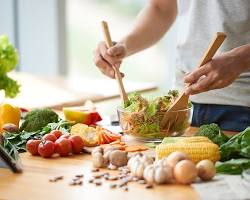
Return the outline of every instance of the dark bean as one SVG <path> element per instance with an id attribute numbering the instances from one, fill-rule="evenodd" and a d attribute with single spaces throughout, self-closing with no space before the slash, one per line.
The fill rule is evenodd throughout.
<path id="1" fill-rule="evenodd" d="M 85 176 L 82 174 L 78 174 L 74 176 L 78 178 L 83 178 Z"/>
<path id="2" fill-rule="evenodd" d="M 124 187 L 123 188 L 124 191 L 128 191 L 128 187 L 126 186 Z"/>
<path id="3" fill-rule="evenodd" d="M 147 189 L 152 189 L 153 187 L 153 185 L 152 184 L 148 184 L 144 187 Z"/>
<path id="4" fill-rule="evenodd" d="M 89 183 L 93 183 L 94 181 L 94 179 L 89 179 L 88 181 Z"/>
<path id="5" fill-rule="evenodd" d="M 116 176 L 109 176 L 108 180 L 113 181 L 118 180 L 118 177 Z"/>
<path id="6" fill-rule="evenodd" d="M 101 186 L 102 184 L 102 182 L 100 181 L 96 181 L 98 180 L 94 181 L 94 184 L 97 186 Z"/>
<path id="7" fill-rule="evenodd" d="M 117 187 L 117 184 L 113 184 L 115 183 L 111 184 L 110 183 L 110 188 L 112 188 L 112 189 Z"/>
<path id="8" fill-rule="evenodd" d="M 91 172 L 99 172 L 101 170 L 98 168 L 93 168 L 92 167 Z"/>

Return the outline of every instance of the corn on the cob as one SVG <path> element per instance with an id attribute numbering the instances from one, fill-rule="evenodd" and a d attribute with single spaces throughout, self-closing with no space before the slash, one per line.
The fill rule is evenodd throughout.
<path id="1" fill-rule="evenodd" d="M 215 144 L 210 142 L 177 142 L 175 143 L 165 144 L 161 144 L 156 147 L 156 153 L 157 159 L 161 159 L 167 156 L 171 153 L 176 151 L 180 151 L 185 153 L 190 156 L 193 162 L 197 163 L 198 162 L 205 159 L 208 159 L 214 162 L 218 161 L 220 158 L 220 154 L 218 145 Z"/>
<path id="2" fill-rule="evenodd" d="M 183 137 L 177 142 L 191 142 L 189 143 L 193 142 L 197 143 L 198 142 L 208 142 L 213 143 L 210 139 L 204 136 L 194 136 L 190 137 Z"/>

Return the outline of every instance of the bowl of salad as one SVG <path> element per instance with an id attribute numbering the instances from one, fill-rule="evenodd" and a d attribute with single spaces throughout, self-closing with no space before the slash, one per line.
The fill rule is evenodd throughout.
<path id="1" fill-rule="evenodd" d="M 180 93 L 176 90 L 171 90 L 164 96 L 158 97 L 152 100 L 148 100 L 144 98 L 138 93 L 133 93 L 129 95 L 129 102 L 124 107 L 120 107 L 117 109 L 119 121 L 123 132 L 130 135 L 137 137 L 139 139 L 150 141 L 159 141 L 168 136 L 178 136 L 183 135 L 185 131 L 190 125 L 192 113 L 192 106 L 191 102 L 186 109 L 171 112 L 176 116 L 180 115 L 182 116 L 181 120 L 177 120 L 173 123 L 165 127 L 161 127 L 161 120 L 171 104 L 177 99 Z"/>

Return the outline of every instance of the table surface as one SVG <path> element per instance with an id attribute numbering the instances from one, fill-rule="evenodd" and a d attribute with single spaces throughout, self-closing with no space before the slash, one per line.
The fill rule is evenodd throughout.
<path id="1" fill-rule="evenodd" d="M 121 189 L 109 189 L 109 182 L 104 182 L 102 186 L 97 186 L 88 183 L 88 180 L 91 176 L 91 171 L 92 167 L 91 156 L 88 154 L 75 155 L 71 156 L 46 159 L 36 156 L 32 156 L 28 153 L 22 153 L 20 155 L 23 167 L 23 173 L 19 174 L 13 174 L 9 169 L 0 169 L 0 199 L 9 200 L 23 200 L 21 199 L 30 200 L 45 200 L 43 199 L 52 200 L 85 199 L 87 198 L 93 200 L 101 199 L 104 200 L 115 199 L 119 198 L 120 200 L 133 199 L 139 198 L 144 200 L 151 199 L 164 200 L 162 199 L 181 200 L 199 199 L 199 196 L 191 186 L 181 185 L 166 185 L 156 186 L 152 189 L 144 189 L 145 186 L 137 183 L 129 183 L 129 191 L 126 192 Z M 70 186 L 69 183 L 72 178 L 78 174 L 84 174 L 84 183 L 80 186 Z M 49 182 L 49 178 L 63 175 L 64 179 L 55 183 Z M 129 144 L 141 143 L 126 135 L 123 139 Z M 192 135 L 197 129 L 191 127 L 185 135 Z M 150 154 L 154 152 L 150 150 L 146 153 Z M 108 171 L 111 173 L 117 173 L 117 171 Z"/>

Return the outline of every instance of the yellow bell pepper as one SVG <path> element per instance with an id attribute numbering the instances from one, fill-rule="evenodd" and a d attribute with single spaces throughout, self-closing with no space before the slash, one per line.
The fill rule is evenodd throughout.
<path id="1" fill-rule="evenodd" d="M 7 123 L 11 123 L 17 125 L 15 126 L 19 127 L 19 123 L 21 115 L 21 112 L 19 108 L 6 103 L 4 103 L 0 105 L 0 132 L 2 132 L 3 131 L 2 126 Z"/>

